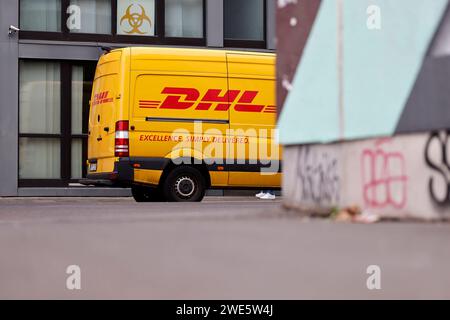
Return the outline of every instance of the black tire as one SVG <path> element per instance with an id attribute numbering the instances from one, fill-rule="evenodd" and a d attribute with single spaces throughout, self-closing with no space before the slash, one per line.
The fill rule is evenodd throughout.
<path id="1" fill-rule="evenodd" d="M 135 201 L 140 203 L 149 202 L 165 202 L 165 200 L 160 190 L 161 189 L 156 188 L 141 186 L 134 185 L 131 189 L 132 191 L 132 195 Z"/>
<path id="2" fill-rule="evenodd" d="M 181 166 L 172 170 L 167 176 L 163 184 L 162 189 L 164 197 L 170 202 L 201 202 L 205 196 L 206 188 L 206 182 L 204 177 L 200 171 L 195 168 L 187 166 Z"/>

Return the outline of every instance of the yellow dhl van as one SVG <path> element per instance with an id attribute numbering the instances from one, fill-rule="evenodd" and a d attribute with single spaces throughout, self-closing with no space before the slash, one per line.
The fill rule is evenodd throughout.
<path id="1" fill-rule="evenodd" d="M 230 189 L 280 189 L 281 171 L 280 148 L 276 141 L 275 70 L 275 54 L 199 49 L 159 48 L 124 48 L 105 53 L 98 62 L 90 105 L 88 152 L 88 175 L 81 183 L 88 185 L 108 185 L 132 188 L 133 196 L 137 202 L 156 201 L 201 201 L 209 188 Z"/>

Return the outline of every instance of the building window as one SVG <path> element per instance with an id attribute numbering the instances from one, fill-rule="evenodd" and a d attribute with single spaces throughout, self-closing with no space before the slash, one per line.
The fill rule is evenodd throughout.
<path id="1" fill-rule="evenodd" d="M 59 139 L 45 138 L 19 138 L 19 148 L 20 152 L 19 157 L 19 179 L 61 179 L 61 168 L 60 149 L 61 147 Z"/>
<path id="2" fill-rule="evenodd" d="M 95 64 L 90 63 L 82 65 L 74 64 L 71 67 L 71 91 L 70 95 L 71 99 L 71 130 L 70 135 L 71 147 L 70 160 L 71 164 L 70 175 L 70 179 L 75 180 L 79 179 L 85 176 L 86 172 L 87 146 L 88 121 L 89 113 L 89 102 L 91 97 L 95 68 Z"/>
<path id="3" fill-rule="evenodd" d="M 61 0 L 20 0 L 20 28 L 23 30 L 49 32 L 61 32 Z"/>
<path id="4" fill-rule="evenodd" d="M 166 37 L 202 38 L 204 33 L 203 28 L 203 14 L 204 10 L 203 5 L 203 0 L 165 0 L 165 33 Z"/>
<path id="5" fill-rule="evenodd" d="M 86 174 L 86 169 L 84 165 L 87 155 L 87 140 L 89 104 L 95 68 L 95 63 L 88 63 L 29 60 L 20 60 L 20 66 L 19 95 L 20 99 L 19 110 L 19 183 L 20 187 L 43 186 L 67 186 L 70 182 L 75 182 Z"/>
<path id="6" fill-rule="evenodd" d="M 84 177 L 85 176 L 83 173 L 83 169 L 86 165 L 85 164 L 86 162 L 84 161 L 86 158 L 83 153 L 84 144 L 82 139 L 74 139 L 73 141 L 72 139 L 71 150 L 71 179 L 80 179 Z"/>
<path id="7" fill-rule="evenodd" d="M 46 62 L 35 62 L 21 61 L 20 66 L 20 104 L 19 127 L 20 133 L 24 134 L 19 141 L 20 158 L 19 167 L 19 178 L 24 179 L 60 179 L 60 140 L 54 137 L 59 136 L 61 131 L 60 116 L 61 89 L 60 72 L 60 66 L 58 63 Z"/>
<path id="8" fill-rule="evenodd" d="M 19 34 L 20 39 L 71 41 L 83 41 L 109 43 L 150 44 L 165 45 L 181 45 L 202 46 L 206 45 L 205 28 L 205 6 L 206 0 L 20 0 L 20 22 L 22 29 Z"/>
<path id="9" fill-rule="evenodd" d="M 145 36 L 155 36 L 155 27 L 156 23 L 155 14 L 156 7 L 155 6 L 155 0 L 142 0 L 138 1 L 132 0 L 119 0 L 117 4 L 117 34 L 122 35 Z"/>
<path id="10" fill-rule="evenodd" d="M 105 34 L 111 34 L 111 0 L 99 0 L 95 1 L 89 0 L 70 0 L 69 17 L 67 21 L 67 27 L 71 33 Z"/>
<path id="11" fill-rule="evenodd" d="M 86 92 L 84 77 L 84 67 L 76 65 L 72 67 L 71 95 L 71 128 L 72 134 L 80 134 L 84 133 L 83 126 L 83 99 L 86 95 L 91 93 Z"/>
<path id="12" fill-rule="evenodd" d="M 265 47 L 266 5 L 266 0 L 224 0 L 224 32 L 225 46 Z"/>
<path id="13" fill-rule="evenodd" d="M 21 133 L 38 134 L 60 134 L 60 105 L 61 99 L 60 64 L 51 62 L 34 62 L 22 61 L 20 64 L 20 101 L 21 109 L 19 125 Z"/>

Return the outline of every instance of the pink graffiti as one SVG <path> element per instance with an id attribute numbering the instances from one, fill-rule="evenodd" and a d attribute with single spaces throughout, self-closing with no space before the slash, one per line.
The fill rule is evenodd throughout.
<path id="1" fill-rule="evenodd" d="M 361 162 L 363 185 L 363 195 L 366 206 L 372 208 L 383 208 L 391 206 L 397 209 L 401 209 L 407 204 L 407 185 L 408 179 L 406 172 L 405 157 L 399 152 L 387 152 L 382 148 L 382 144 L 388 143 L 390 139 L 383 139 L 375 142 L 375 148 L 363 150 Z"/>

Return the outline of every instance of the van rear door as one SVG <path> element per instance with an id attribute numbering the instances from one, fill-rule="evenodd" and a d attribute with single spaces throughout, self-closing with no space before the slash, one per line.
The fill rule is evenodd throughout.
<path id="1" fill-rule="evenodd" d="M 93 91 L 91 99 L 91 105 L 89 123 L 90 133 L 89 131 L 88 155 L 89 161 L 98 160 L 98 165 L 97 172 L 113 172 L 113 161 L 108 161 L 109 166 L 99 160 L 107 158 L 114 158 L 115 123 L 116 107 L 116 96 L 118 92 L 119 73 L 121 57 L 121 51 L 108 53 L 101 58 L 98 64 L 93 85 Z"/>

